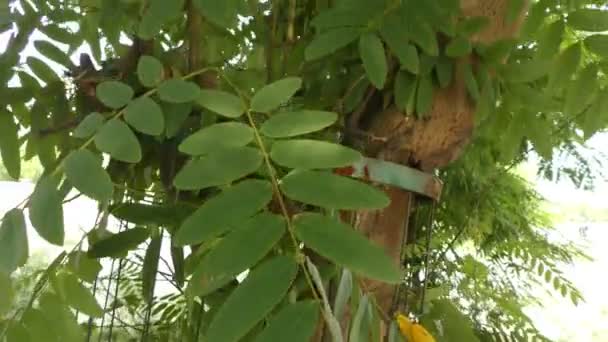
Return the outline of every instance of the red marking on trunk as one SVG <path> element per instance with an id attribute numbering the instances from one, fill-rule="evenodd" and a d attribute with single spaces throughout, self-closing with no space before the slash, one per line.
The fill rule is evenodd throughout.
<path id="1" fill-rule="evenodd" d="M 332 171 L 336 174 L 344 176 L 351 176 L 353 175 L 355 171 L 354 167 L 350 166 L 346 166 L 348 167 L 337 168 Z"/>

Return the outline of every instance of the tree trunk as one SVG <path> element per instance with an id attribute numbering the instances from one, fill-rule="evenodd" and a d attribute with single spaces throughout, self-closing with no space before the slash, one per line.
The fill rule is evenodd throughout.
<path id="1" fill-rule="evenodd" d="M 432 108 L 424 119 L 417 119 L 412 115 L 405 115 L 392 106 L 378 115 L 374 115 L 374 120 L 367 130 L 371 136 L 387 138 L 381 146 L 369 146 L 373 157 L 406 165 L 428 172 L 444 167 L 459 157 L 464 148 L 471 138 L 474 126 L 475 105 L 468 96 L 463 75 L 463 67 L 468 64 L 475 68 L 476 60 L 473 55 L 457 61 L 451 85 L 444 89 L 435 89 Z M 404 234 L 408 234 L 406 223 L 409 219 L 413 194 L 396 188 L 384 189 L 391 200 L 390 206 L 380 211 L 364 211 L 356 213 L 357 221 L 356 227 L 373 241 L 383 247 L 396 263 L 400 262 L 401 243 Z M 461 7 L 465 17 L 478 16 L 487 16 L 491 24 L 484 30 L 473 37 L 474 42 L 489 43 L 498 40 L 513 37 L 522 23 L 527 5 L 517 19 L 510 23 L 506 23 L 505 18 L 510 0 L 461 0 Z M 369 289 L 375 296 L 379 305 L 387 316 L 392 315 L 390 311 L 395 287 L 370 280 L 366 280 Z"/>

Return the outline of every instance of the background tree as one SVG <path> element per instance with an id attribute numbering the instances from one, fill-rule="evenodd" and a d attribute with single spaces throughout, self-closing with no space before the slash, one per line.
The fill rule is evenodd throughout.
<path id="1" fill-rule="evenodd" d="M 0 230 L 0 268 L 5 288 L 10 287 L 10 276 L 28 257 L 23 208 L 40 236 L 56 246 L 64 243 L 62 202 L 72 188 L 99 202 L 99 221 L 73 250 L 60 255 L 39 278 L 27 304 L 16 309 L 4 324 L 1 340 L 36 340 L 55 326 L 58 339 L 79 341 L 92 335 L 79 325 L 73 310 L 85 315 L 87 327 L 133 314 L 125 326 L 145 326 L 132 338 L 198 341 L 362 340 L 399 339 L 392 316 L 396 307 L 417 317 L 441 341 L 510 340 L 544 339 L 520 308 L 530 299 L 529 288 L 543 282 L 576 302 L 581 296 L 557 267 L 581 254 L 573 246 L 550 243 L 541 231 L 548 225 L 532 188 L 509 170 L 534 151 L 542 157 L 544 174 L 563 173 L 579 183 L 592 184 L 592 164 L 583 158 L 575 168 L 552 165 L 554 152 L 577 156 L 575 147 L 606 126 L 604 77 L 608 52 L 608 16 L 602 1 L 448 0 L 187 1 L 143 0 L 19 1 L 7 3 L 0 11 L 1 29 L 12 32 L 1 61 L 0 153 L 9 176 L 19 179 L 22 161 L 37 157 L 45 170 L 28 202 L 6 214 Z M 359 181 L 343 175 L 364 156 L 387 161 L 379 170 L 396 167 L 429 180 L 433 175 L 445 182 L 441 203 L 431 203 L 413 192 L 369 180 Z M 137 273 L 117 289 L 110 304 L 102 307 L 89 290 L 97 288 L 101 258 L 119 260 L 108 276 Z M 164 244 L 172 257 L 169 279 L 177 293 L 164 298 L 154 296 Z M 119 232 L 107 231 L 110 213 L 126 223 Z M 74 65 L 72 56 L 82 45 L 89 48 Z M 30 45 L 43 57 L 24 56 Z"/>

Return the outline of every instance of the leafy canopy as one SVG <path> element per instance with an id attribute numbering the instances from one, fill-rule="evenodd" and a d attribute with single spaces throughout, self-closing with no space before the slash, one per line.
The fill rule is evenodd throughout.
<path id="1" fill-rule="evenodd" d="M 393 284 L 428 271 L 424 284 L 413 284 L 411 303 L 426 299 L 427 311 L 410 308 L 440 341 L 489 341 L 501 337 L 545 339 L 522 310 L 532 286 L 547 285 L 578 303 L 582 296 L 563 275 L 557 264 L 570 261 L 581 253 L 572 246 L 549 242 L 541 231 L 548 225 L 532 187 L 508 170 L 534 152 L 540 156 L 544 175 L 565 174 L 580 184 L 592 185 L 594 174 L 587 159 L 576 154 L 576 147 L 608 126 L 606 76 L 608 64 L 608 12 L 603 1 L 579 0 L 564 4 L 557 0 L 506 0 L 504 17 L 462 16 L 459 0 L 416 1 L 412 0 L 263 1 L 163 0 L 14 0 L 0 5 L 0 30 L 11 34 L 0 60 L 0 155 L 8 176 L 19 180 L 25 163 L 36 158 L 45 170 L 26 206 L 37 234 L 55 246 L 64 244 L 63 202 L 72 189 L 100 203 L 100 219 L 73 250 L 62 254 L 40 275 L 27 303 L 14 302 L 13 280 L 29 256 L 23 206 L 7 212 L 0 228 L 0 292 L 0 341 L 23 341 L 24 334 L 46 339 L 55 328 L 59 340 L 81 341 L 86 335 L 73 312 L 96 318 L 116 316 L 163 340 L 196 341 L 203 337 L 216 341 L 291 339 L 304 342 L 314 335 L 319 316 L 337 341 L 345 338 L 339 324 L 348 305 L 353 319 L 349 337 L 378 341 L 383 314 L 361 279 L 373 279 Z M 467 98 L 475 109 L 475 128 L 461 160 L 438 172 L 445 185 L 428 243 L 421 234 L 407 245 L 405 271 L 376 244 L 341 219 L 340 211 L 383 210 L 391 203 L 387 195 L 371 183 L 336 174 L 332 170 L 354 164 L 369 150 L 343 144 L 349 119 L 365 108 L 372 116 L 393 107 L 412 120 L 428 120 L 438 93 L 461 81 Z M 109 272 L 124 280 L 116 289 L 115 304 L 102 306 L 90 283 L 104 283 L 100 273 L 103 258 L 120 259 L 120 267 Z M 477 39 L 490 24 L 516 22 L 524 10 L 525 18 L 519 35 L 489 42 Z M 110 213 L 125 222 L 124 230 L 110 232 L 106 224 Z M 166 242 L 171 255 L 169 276 L 159 270 Z M 162 274 L 175 289 L 168 294 L 154 292 Z M 574 155 L 576 166 L 554 165 L 556 156 Z M 368 106 L 370 89 L 381 99 Z M 419 204 L 411 215 L 428 212 L 429 208 Z M 82 46 L 90 49 L 90 55 L 74 56 Z M 119 334 L 139 332 L 127 324 Z M 399 340 L 393 323 L 390 337 Z M 323 289 L 333 285 L 332 298 Z M 512 286 L 512 277 L 523 280 Z M 147 312 L 144 323 L 138 313 Z"/>

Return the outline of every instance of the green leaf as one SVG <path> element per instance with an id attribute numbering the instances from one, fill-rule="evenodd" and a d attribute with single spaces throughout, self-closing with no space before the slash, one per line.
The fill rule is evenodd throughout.
<path id="1" fill-rule="evenodd" d="M 278 256 L 260 265 L 250 272 L 248 276 L 240 286 L 235 289 L 220 308 L 213 318 L 206 335 L 207 340 L 219 342 L 236 341 L 241 338 L 260 321 L 269 314 L 273 307 L 277 305 L 285 295 L 297 272 L 297 265 L 293 260 L 285 256 Z"/>
<path id="2" fill-rule="evenodd" d="M 241 273 L 259 262 L 275 245 L 283 235 L 285 231 L 285 223 L 282 217 L 267 213 L 261 213 L 243 222 L 241 226 L 230 233 L 205 255 L 194 271 L 189 288 L 191 295 L 204 296 L 227 284 L 231 280 Z"/>
<path id="3" fill-rule="evenodd" d="M 184 0 L 176 0 L 172 1 L 160 0 L 148 0 L 148 9 L 144 12 L 143 17 L 139 25 L 137 35 L 144 40 L 150 40 L 159 33 L 164 25 L 171 20 L 177 18 L 182 12 L 184 8 Z"/>
<path id="4" fill-rule="evenodd" d="M 362 60 L 364 68 L 369 79 L 374 86 L 379 89 L 383 89 L 386 80 L 388 69 L 383 43 L 376 34 L 366 33 L 359 38 L 359 54 Z"/>
<path id="5" fill-rule="evenodd" d="M 325 8 L 309 22 L 319 32 L 342 27 L 364 27 L 373 19 L 373 15 L 381 10 L 382 2 L 380 2 L 380 9 L 375 2 L 354 2 L 353 5 L 338 5 L 332 8 Z M 377 12 L 369 7 L 376 7 Z"/>
<path id="6" fill-rule="evenodd" d="M 105 119 L 103 115 L 97 112 L 92 112 L 83 119 L 75 129 L 73 132 L 73 136 L 77 138 L 82 138 L 80 139 L 88 138 L 95 134 L 99 128 L 103 125 Z"/>
<path id="7" fill-rule="evenodd" d="M 318 302 L 314 301 L 303 301 L 290 304 L 277 313 L 277 315 L 271 319 L 267 326 L 258 336 L 254 341 L 257 342 L 272 342 L 279 341 L 302 342 L 310 341 L 315 331 L 316 326 L 318 322 L 319 306 Z"/>
<path id="8" fill-rule="evenodd" d="M 227 184 L 252 173 L 258 169 L 262 163 L 262 155 L 258 149 L 244 146 L 244 147 L 224 148 L 205 155 L 197 159 L 190 160 L 177 174 L 174 180 L 174 184 L 178 190 L 196 190 L 214 186 L 223 185 Z"/>
<path id="9" fill-rule="evenodd" d="M 76 276 L 68 272 L 61 272 L 56 275 L 56 281 L 58 288 L 58 292 L 67 304 L 73 308 L 91 317 L 101 317 L 103 314 L 103 310 L 97 302 L 93 294 L 83 285 L 79 282 Z"/>
<path id="10" fill-rule="evenodd" d="M 324 141 L 303 139 L 288 140 L 278 141 L 273 144 L 270 156 L 274 162 L 286 167 L 302 169 L 312 169 L 335 168 L 349 166 L 360 160 L 363 156 L 357 151 L 345 146 Z"/>
<path id="11" fill-rule="evenodd" d="M 30 56 L 26 58 L 26 63 L 30 68 L 35 75 L 47 84 L 49 84 L 60 80 L 59 76 L 43 61 L 35 57 Z"/>
<path id="12" fill-rule="evenodd" d="M 149 238 L 149 230 L 142 227 L 136 227 L 117 233 L 98 241 L 91 246 L 87 252 L 88 256 L 95 258 L 110 257 L 116 257 L 116 258 L 124 256 L 127 252 L 133 250 L 138 246 Z"/>
<path id="13" fill-rule="evenodd" d="M 448 342 L 456 342 L 463 341 L 480 342 L 476 335 L 471 319 L 463 314 L 450 300 L 446 299 L 433 300 L 429 312 L 421 318 L 421 324 L 434 336 L 450 337 L 445 339 Z"/>
<path id="14" fill-rule="evenodd" d="M 380 31 L 382 37 L 392 51 L 398 58 L 401 64 L 401 68 L 409 71 L 415 74 L 419 73 L 419 58 L 417 49 L 413 44 L 408 43 L 409 39 L 406 30 L 394 28 L 401 28 L 399 16 L 395 17 L 388 17 L 385 21 Z"/>
<path id="15" fill-rule="evenodd" d="M 390 202 L 387 196 L 381 191 L 371 186 L 353 179 L 336 175 L 328 172 L 314 171 L 297 171 L 289 174 L 282 179 L 281 183 L 281 187 L 286 196 L 294 200 L 326 208 L 335 209 L 351 210 L 364 209 L 380 209 L 386 207 Z M 318 190 L 323 188 L 323 192 Z"/>
<path id="16" fill-rule="evenodd" d="M 97 259 L 91 258 L 84 252 L 80 251 L 76 251 L 70 254 L 66 267 L 70 271 L 76 275 L 82 280 L 89 283 L 93 283 L 97 279 L 97 275 L 98 275 L 102 268 L 101 264 Z"/>
<path id="17" fill-rule="evenodd" d="M 341 28 L 333 29 L 317 35 L 309 44 L 306 48 L 305 53 L 305 61 L 312 61 L 333 53 L 340 49 L 345 47 L 357 39 L 360 34 L 360 29 L 356 28 L 344 27 L 346 28 Z"/>
<path id="18" fill-rule="evenodd" d="M 31 342 L 30 335 L 25 327 L 24 323 L 20 322 L 13 322 L 8 327 L 6 333 L 6 342 Z"/>
<path id="19" fill-rule="evenodd" d="M 562 38 L 565 29 L 565 25 L 563 21 L 559 20 L 549 25 L 541 34 L 539 40 L 537 51 L 537 58 L 542 59 L 551 59 L 559 52 L 559 48 L 562 42 Z"/>
<path id="20" fill-rule="evenodd" d="M 200 93 L 197 102 L 201 106 L 218 114 L 230 118 L 238 118 L 245 112 L 246 108 L 242 100 L 237 96 L 223 91 L 204 89 Z"/>
<path id="21" fill-rule="evenodd" d="M 582 8 L 568 14 L 567 20 L 569 26 L 576 30 L 596 32 L 608 31 L 608 11 L 602 9 Z"/>
<path id="22" fill-rule="evenodd" d="M 183 103 L 190 102 L 195 100 L 199 97 L 200 93 L 200 88 L 195 83 L 178 79 L 171 79 L 165 81 L 160 84 L 158 88 L 158 92 L 160 99 L 166 102 L 175 103 Z"/>
<path id="23" fill-rule="evenodd" d="M 503 63 L 516 45 L 517 41 L 513 39 L 500 39 L 481 49 L 478 48 L 477 50 L 483 58 L 483 61 L 490 64 L 499 64 Z"/>
<path id="24" fill-rule="evenodd" d="M 12 285 L 11 280 L 8 274 L 0 271 L 0 293 L 3 295 L 0 295 L 0 316 L 3 316 L 9 312 L 12 306 L 14 297 L 14 293 Z"/>
<path id="25" fill-rule="evenodd" d="M 29 217 L 32 224 L 40 236 L 49 242 L 58 246 L 63 246 L 64 242 L 64 222 L 62 202 L 62 198 L 53 179 L 48 177 L 44 177 L 39 180 L 31 197 L 29 205 Z"/>
<path id="26" fill-rule="evenodd" d="M 164 118 L 161 107 L 149 97 L 140 97 L 129 104 L 126 108 L 124 116 L 126 122 L 142 133 L 152 135 L 160 135 L 164 130 Z"/>
<path id="27" fill-rule="evenodd" d="M 218 26 L 226 28 L 231 28 L 235 26 L 237 22 L 237 16 L 240 2 L 237 0 L 225 0 L 221 1 L 211 0 L 196 0 L 194 3 L 205 17 Z"/>
<path id="28" fill-rule="evenodd" d="M 478 83 L 473 72 L 472 68 L 470 64 L 464 64 L 463 69 L 464 79 L 466 88 L 469 95 L 475 102 L 478 102 L 481 96 Z"/>
<path id="29" fill-rule="evenodd" d="M 288 77 L 266 85 L 255 93 L 251 100 L 251 110 L 258 112 L 269 112 L 277 108 L 282 104 L 290 100 L 293 95 L 299 90 L 302 85 L 302 80 L 297 77 Z"/>
<path id="30" fill-rule="evenodd" d="M 352 273 L 347 269 L 343 269 L 342 274 L 334 302 L 333 308 L 335 317 L 341 320 L 344 313 L 347 305 L 352 293 L 353 288 L 353 284 Z"/>
<path id="31" fill-rule="evenodd" d="M 583 130 L 585 139 L 587 139 L 597 132 L 603 129 L 608 123 L 608 114 L 605 110 L 606 106 L 608 106 L 608 89 L 603 89 L 595 98 L 594 103 L 586 110 L 582 119 L 581 127 Z"/>
<path id="32" fill-rule="evenodd" d="M 413 18 L 407 27 L 409 31 L 409 35 L 413 42 L 417 44 L 427 55 L 432 56 L 439 56 L 439 49 L 437 40 L 436 33 L 433 29 L 428 22 L 423 21 L 419 18 Z"/>
<path id="33" fill-rule="evenodd" d="M 448 45 L 446 46 L 445 51 L 446 56 L 454 58 L 461 57 L 470 54 L 472 50 L 471 42 L 467 38 L 458 36 L 452 39 Z"/>
<path id="34" fill-rule="evenodd" d="M 111 199 L 113 192 L 113 185 L 109 175 L 101 166 L 101 160 L 88 150 L 75 150 L 68 155 L 64 162 L 64 168 L 67 178 L 72 185 L 81 192 L 86 195 L 101 202 L 105 202 Z"/>
<path id="35" fill-rule="evenodd" d="M 435 69 L 436 74 L 439 85 L 441 88 L 445 88 L 450 85 L 453 75 L 453 63 L 451 59 L 445 58 L 440 58 L 437 63 Z"/>
<path id="36" fill-rule="evenodd" d="M 333 314 L 325 290 L 325 283 L 322 279 L 329 279 L 329 276 L 323 276 L 321 272 L 317 267 L 310 259 L 309 257 L 305 257 L 305 265 L 312 280 L 314 285 L 316 285 L 319 292 L 320 298 L 322 301 L 322 311 L 324 320 L 334 341 L 340 342 L 344 341 L 339 321 Z"/>
<path id="37" fill-rule="evenodd" d="M 457 24 L 456 31 L 458 35 L 470 38 L 473 34 L 479 33 L 486 29 L 489 25 L 490 21 L 489 17 L 485 16 L 472 16 L 459 20 Z"/>
<path id="38" fill-rule="evenodd" d="M 38 306 L 51 325 L 58 341 L 65 342 L 81 342 L 84 338 L 84 331 L 78 323 L 76 317 L 63 301 L 59 295 L 52 292 L 44 292 L 40 297 L 38 301 L 39 305 Z"/>
<path id="39" fill-rule="evenodd" d="M 600 34 L 595 34 L 597 35 L 592 35 L 585 38 L 584 43 L 585 46 L 589 51 L 602 57 L 608 57 L 608 35 Z"/>
<path id="40" fill-rule="evenodd" d="M 400 111 L 407 113 L 411 113 L 413 110 L 413 106 L 415 102 L 416 86 L 417 85 L 416 80 L 412 75 L 408 73 L 400 70 L 395 79 L 394 90 L 394 100 L 397 107 Z"/>
<path id="41" fill-rule="evenodd" d="M 163 66 L 161 62 L 156 58 L 152 56 L 144 55 L 140 57 L 137 66 L 137 75 L 140 82 L 144 87 L 152 88 L 158 85 L 162 81 L 163 77 Z"/>
<path id="42" fill-rule="evenodd" d="M 575 81 L 570 83 L 566 93 L 566 97 L 564 107 L 564 113 L 572 117 L 573 117 L 582 112 L 592 101 L 598 89 L 597 79 L 598 77 L 598 69 L 596 64 L 590 64 L 581 71 L 579 76 Z"/>
<path id="43" fill-rule="evenodd" d="M 504 67 L 501 73 L 502 76 L 507 82 L 518 83 L 530 82 L 535 81 L 545 76 L 549 72 L 551 65 L 551 60 L 540 60 L 536 59 L 534 60 L 528 60 L 517 62 L 512 62 Z"/>
<path id="44" fill-rule="evenodd" d="M 113 158 L 128 163 L 138 163 L 142 157 L 141 147 L 137 138 L 131 129 L 122 121 L 118 119 L 111 119 L 102 126 L 94 138 L 95 144 L 100 151 L 107 153 Z"/>
<path id="45" fill-rule="evenodd" d="M 12 209 L 5 214 L 0 225 L 0 273 L 10 274 L 19 267 L 23 266 L 26 262 L 29 255 L 28 241 L 25 222 L 23 212 L 18 209 Z"/>
<path id="46" fill-rule="evenodd" d="M 396 53 L 399 59 L 401 64 L 401 68 L 409 71 L 414 74 L 418 74 L 420 67 L 420 61 L 417 50 L 414 45 L 410 44 L 406 44 Z"/>
<path id="47" fill-rule="evenodd" d="M 266 206 L 270 201 L 272 197 L 272 189 L 271 184 L 265 181 L 250 179 L 252 180 L 246 180 L 228 188 L 218 195 L 208 200 L 188 218 L 183 223 L 176 234 L 174 243 L 180 246 L 198 243 L 213 238 L 229 230 L 236 224 L 240 223 Z"/>
<path id="48" fill-rule="evenodd" d="M 180 130 L 186 121 L 189 115 L 192 111 L 192 105 L 189 103 L 178 104 L 168 103 L 162 103 L 162 110 L 165 117 L 165 125 L 166 131 L 165 133 L 168 138 L 174 137 Z"/>
<path id="49" fill-rule="evenodd" d="M 211 153 L 220 149 L 241 147 L 247 145 L 253 140 L 254 136 L 253 130 L 247 125 L 239 122 L 226 122 L 215 124 L 202 129 L 187 137 L 179 146 L 179 151 L 186 154 L 193 155 L 201 155 Z"/>
<path id="50" fill-rule="evenodd" d="M 40 341 L 59 342 L 57 338 L 58 333 L 57 328 L 50 323 L 48 318 L 40 309 L 29 307 L 22 315 L 21 322 L 25 327 L 29 341 Z M 16 341 L 21 342 L 21 339 Z"/>
<path id="51" fill-rule="evenodd" d="M 34 46 L 41 54 L 59 64 L 67 68 L 71 66 L 72 62 L 67 54 L 52 43 L 46 40 L 34 40 Z"/>
<path id="52" fill-rule="evenodd" d="M 579 42 L 570 46 L 559 55 L 551 69 L 551 73 L 549 75 L 548 88 L 563 88 L 567 85 L 579 66 L 582 54 L 582 46 Z"/>
<path id="53" fill-rule="evenodd" d="M 263 124 L 260 129 L 261 133 L 268 137 L 275 138 L 286 138 L 318 131 L 330 126 L 337 121 L 338 117 L 336 113 L 324 111 L 306 110 L 301 110 L 290 112 L 283 112 L 274 115 Z"/>
<path id="54" fill-rule="evenodd" d="M 389 331 L 388 342 L 405 342 L 395 320 L 392 320 L 390 324 Z"/>
<path id="55" fill-rule="evenodd" d="M 49 24 L 51 25 L 46 25 L 38 28 L 40 31 L 53 40 L 69 45 L 73 45 L 77 43 L 79 37 L 72 33 L 69 29 L 61 27 L 56 24 Z"/>
<path id="56" fill-rule="evenodd" d="M 534 38 L 538 30 L 542 25 L 544 21 L 547 16 L 546 12 L 547 6 L 545 1 L 540 1 L 533 4 L 530 8 L 525 18 L 521 31 L 521 37 L 525 39 L 530 39 Z M 509 16 L 511 16 L 513 20 L 519 16 L 523 7 L 517 8 L 517 13 L 515 8 L 519 6 L 524 6 L 525 4 L 524 0 L 509 0 L 510 2 Z"/>
<path id="57" fill-rule="evenodd" d="M 364 294 L 361 298 L 355 314 L 352 320 L 350 330 L 349 338 L 349 342 L 356 342 L 365 341 L 367 336 L 365 332 L 367 325 L 367 313 L 369 310 L 369 299 L 368 294 Z"/>
<path id="58" fill-rule="evenodd" d="M 432 79 L 429 74 L 429 76 L 422 76 L 419 78 L 417 90 L 416 95 L 416 112 L 419 117 L 421 117 L 429 113 L 432 108 L 433 101 L 433 97 L 434 89 Z"/>
<path id="59" fill-rule="evenodd" d="M 6 169 L 10 177 L 16 180 L 20 179 L 21 169 L 21 165 L 20 144 L 18 140 L 18 132 L 19 128 L 14 119 L 12 113 L 4 110 L 0 110 L 0 154 L 2 158 L 2 163 Z"/>
<path id="60" fill-rule="evenodd" d="M 124 83 L 117 81 L 106 81 L 97 85 L 96 90 L 96 95 L 99 100 L 105 105 L 110 108 L 115 109 L 121 108 L 130 102 L 134 95 L 133 89 L 128 85 Z"/>
<path id="61" fill-rule="evenodd" d="M 170 247 L 171 257 L 172 261 L 174 270 L 173 277 L 177 285 L 181 288 L 183 287 L 185 280 L 185 270 L 184 247 L 175 247 L 172 241 L 171 243 L 171 249 Z"/>
<path id="62" fill-rule="evenodd" d="M 314 213 L 306 213 L 297 215 L 294 221 L 296 235 L 305 245 L 326 258 L 363 276 L 393 284 L 400 282 L 401 278 L 401 272 L 395 263 L 385 252 L 382 248 L 372 243 L 365 237 L 347 225 L 328 217 Z"/>
<path id="63" fill-rule="evenodd" d="M 145 254 L 142 269 L 142 294 L 145 302 L 149 304 L 152 303 L 154 296 L 154 286 L 156 282 L 156 278 L 157 274 L 162 242 L 162 236 L 160 235 L 151 239 Z"/>
<path id="64" fill-rule="evenodd" d="M 182 221 L 194 211 L 194 208 L 189 205 L 182 204 L 168 205 L 151 205 L 140 203 L 120 203 L 119 205 L 111 207 L 110 213 L 118 219 L 127 221 L 137 225 L 153 225 L 167 227 L 172 227 L 181 224 Z"/>

